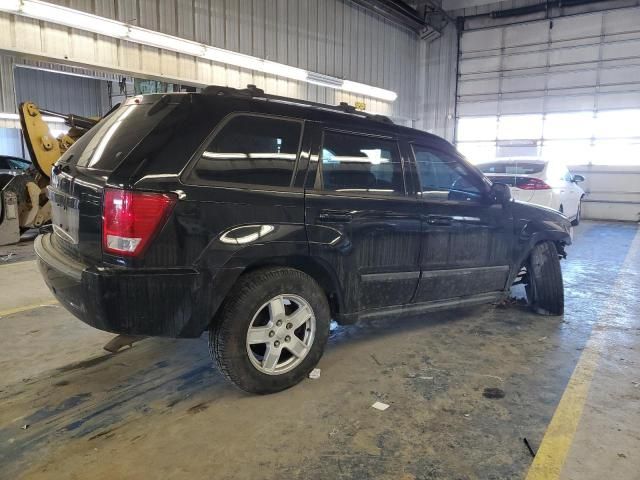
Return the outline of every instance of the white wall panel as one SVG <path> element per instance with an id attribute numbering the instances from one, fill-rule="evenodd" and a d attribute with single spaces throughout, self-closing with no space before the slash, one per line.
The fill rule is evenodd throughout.
<path id="1" fill-rule="evenodd" d="M 557 48 L 549 50 L 549 63 L 551 66 L 555 65 L 572 64 L 588 62 L 595 62 L 599 59 L 600 51 L 600 45 L 587 45 L 589 46 Z"/>
<path id="2" fill-rule="evenodd" d="M 602 49 L 602 58 L 607 60 L 612 59 L 637 58 L 640 62 L 640 38 L 635 40 L 631 40 L 608 43 L 609 44 L 603 44 Z M 637 26 L 640 30 L 640 25 Z"/>
<path id="3" fill-rule="evenodd" d="M 621 108 L 637 107 L 636 91 L 640 91 L 640 7 L 617 10 L 589 13 L 547 20 L 540 20 L 514 25 L 485 28 L 463 32 L 461 46 L 458 111 L 473 111 L 480 115 L 493 113 L 495 104 L 476 103 L 494 96 L 498 101 L 498 113 L 502 113 L 502 105 L 508 97 L 508 92 L 522 92 L 527 96 L 543 96 L 543 110 L 538 110 L 539 102 L 527 101 L 521 104 L 520 113 L 530 113 L 582 109 L 595 111 L 602 106 Z M 484 75 L 482 82 L 485 98 L 478 98 L 478 91 L 471 82 L 480 72 Z M 507 110 L 513 112 L 513 101 Z"/>
<path id="4" fill-rule="evenodd" d="M 504 47 L 510 47 L 537 44 L 539 43 L 541 39 L 546 39 L 548 35 L 548 28 L 546 24 L 538 23 L 526 23 L 512 26 L 504 27 Z"/>
<path id="5" fill-rule="evenodd" d="M 538 67 L 545 67 L 547 60 L 547 55 L 543 52 L 531 52 L 533 53 L 515 54 L 506 55 L 501 58 L 500 67 L 502 71 L 520 70 Z"/>
<path id="6" fill-rule="evenodd" d="M 608 94 L 599 96 L 599 102 L 598 106 L 600 110 L 635 108 L 640 108 L 640 91 L 631 91 L 633 92 L 621 93 L 608 93 Z"/>
<path id="7" fill-rule="evenodd" d="M 461 39 L 461 50 L 468 52 L 479 51 L 481 52 L 493 49 L 498 49 L 501 47 L 502 37 L 502 31 L 498 29 L 488 29 L 484 30 L 472 31 L 464 34 Z"/>
<path id="8" fill-rule="evenodd" d="M 604 17 L 604 24 L 603 33 L 606 34 L 625 33 L 623 32 L 637 31 L 639 26 L 637 17 L 635 14 L 629 15 L 628 9 L 621 9 L 619 10 L 612 10 L 606 13 Z"/>
<path id="9" fill-rule="evenodd" d="M 545 110 L 539 110 L 539 113 L 554 112 L 591 111 L 594 107 L 594 96 L 590 95 L 551 95 L 546 97 Z"/>
<path id="10" fill-rule="evenodd" d="M 546 77 L 543 75 L 532 75 L 534 76 L 518 77 L 504 77 L 502 80 L 502 85 L 498 87 L 498 91 L 507 92 L 529 92 L 535 90 L 544 90 L 546 83 Z"/>
<path id="11" fill-rule="evenodd" d="M 588 165 L 572 167 L 572 173 L 583 175 L 586 180 L 583 185 L 587 196 L 583 205 L 583 214 L 585 218 L 609 220 L 632 221 L 636 222 L 640 221 L 640 171 L 638 167 Z"/>
<path id="12" fill-rule="evenodd" d="M 600 36 L 602 28 L 602 13 L 590 14 L 566 17 L 555 19 L 553 27 L 550 31 L 550 37 L 552 42 L 556 42 L 564 40 L 570 40 L 588 37 L 596 37 Z"/>

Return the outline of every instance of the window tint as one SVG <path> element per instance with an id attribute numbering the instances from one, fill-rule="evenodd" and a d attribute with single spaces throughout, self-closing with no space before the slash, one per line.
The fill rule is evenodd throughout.
<path id="1" fill-rule="evenodd" d="M 427 199 L 452 200 L 467 200 L 480 199 L 482 190 L 479 186 L 479 180 L 458 160 L 451 156 L 419 146 L 413 146 L 423 197 Z"/>
<path id="2" fill-rule="evenodd" d="M 240 115 L 231 119 L 214 138 L 203 153 L 194 170 L 195 175 L 202 180 L 220 183 L 234 183 L 283 187 L 290 185 L 299 147 L 302 124 L 296 121 L 249 115 Z"/>
<path id="3" fill-rule="evenodd" d="M 325 132 L 322 153 L 322 185 L 325 190 L 344 192 L 363 192 L 387 195 L 399 194 L 404 196 L 404 185 L 402 168 L 397 145 L 395 141 L 369 137 L 360 135 L 331 132 Z"/>
<path id="4" fill-rule="evenodd" d="M 10 168 L 9 160 L 6 158 L 1 158 L 0 156 L 0 168 L 5 169 L 10 169 L 11 167 Z"/>

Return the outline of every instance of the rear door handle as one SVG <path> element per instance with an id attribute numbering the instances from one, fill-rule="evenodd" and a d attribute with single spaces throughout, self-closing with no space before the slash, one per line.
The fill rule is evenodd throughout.
<path id="1" fill-rule="evenodd" d="M 323 222 L 336 223 L 349 223 L 352 219 L 352 215 L 349 211 L 341 210 L 322 210 L 319 214 L 318 219 Z"/>
<path id="2" fill-rule="evenodd" d="M 449 216 L 429 215 L 426 218 L 428 224 L 431 225 L 436 225 L 447 226 L 452 224 L 453 218 Z"/>

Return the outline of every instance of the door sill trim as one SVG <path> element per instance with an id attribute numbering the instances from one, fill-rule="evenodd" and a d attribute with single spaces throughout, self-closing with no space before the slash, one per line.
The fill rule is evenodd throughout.
<path id="1" fill-rule="evenodd" d="M 394 317 L 402 315 L 413 315 L 445 309 L 458 308 L 475 305 L 488 304 L 499 300 L 505 295 L 503 291 L 492 292 L 462 297 L 456 297 L 448 299 L 417 303 L 412 303 L 368 310 L 347 314 L 337 315 L 336 320 L 340 323 L 349 324 L 358 322 L 364 320 L 372 320 L 390 316 Z"/>

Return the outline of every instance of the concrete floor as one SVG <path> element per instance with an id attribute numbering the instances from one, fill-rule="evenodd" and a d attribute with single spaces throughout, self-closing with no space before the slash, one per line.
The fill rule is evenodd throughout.
<path id="1" fill-rule="evenodd" d="M 198 340 L 147 339 L 116 355 L 105 355 L 100 347 L 113 336 L 85 326 L 52 301 L 32 261 L 0 266 L 0 479 L 58 479 L 181 478 L 242 479 L 323 478 L 366 479 L 469 479 L 546 478 L 631 480 L 640 478 L 640 269 L 640 230 L 633 224 L 582 222 L 563 268 L 566 288 L 565 317 L 540 317 L 517 305 L 504 308 L 486 307 L 446 312 L 398 321 L 382 321 L 335 330 L 321 363 L 322 376 L 276 395 L 260 397 L 243 394 L 225 382 L 209 362 L 205 338 Z M 377 399 L 391 405 L 384 413 L 370 407 Z M 539 452 L 533 466 L 524 438 Z"/>

